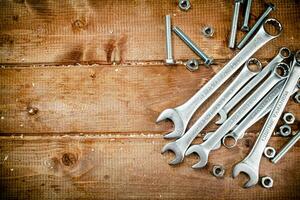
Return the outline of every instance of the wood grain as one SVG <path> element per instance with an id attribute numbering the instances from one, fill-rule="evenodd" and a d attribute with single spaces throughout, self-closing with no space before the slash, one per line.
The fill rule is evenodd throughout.
<path id="1" fill-rule="evenodd" d="M 84 136 L 76 137 L 38 137 L 10 138 L 6 137 L 0 139 L 1 158 L 0 171 L 0 181 L 3 191 L 0 195 L 2 199 L 91 199 L 95 198 L 100 199 L 197 199 L 240 199 L 245 196 L 249 199 L 299 199 L 300 173 L 298 169 L 300 162 L 299 156 L 300 146 L 296 145 L 277 165 L 271 164 L 266 158 L 262 159 L 260 174 L 272 176 L 274 183 L 274 187 L 268 190 L 258 186 L 250 189 L 243 189 L 242 185 L 247 180 L 246 176 L 242 175 L 235 179 L 231 178 L 232 167 L 245 156 L 254 142 L 255 134 L 249 134 L 238 146 L 230 150 L 223 148 L 212 153 L 207 167 L 201 170 L 193 170 L 190 166 L 197 161 L 195 156 L 188 157 L 183 164 L 173 167 L 166 163 L 174 156 L 170 154 L 162 155 L 158 152 L 167 141 L 155 136 L 134 136 L 130 138 L 116 137 L 97 138 Z M 226 168 L 225 178 L 218 179 L 211 175 L 212 166 L 217 164 L 222 165 Z M 272 138 L 270 144 L 279 149 L 285 143 L 286 139 L 280 138 Z"/>
<path id="2" fill-rule="evenodd" d="M 216 61 L 232 58 L 233 52 L 227 47 L 231 21 L 233 5 L 230 1 L 206 0 L 199 3 L 193 3 L 191 11 L 185 12 L 180 11 L 175 0 L 153 1 L 127 1 L 121 0 L 104 2 L 91 0 L 69 1 L 63 1 L 47 0 L 43 1 L 31 0 L 16 0 L 12 1 L 0 1 L 0 63 L 26 65 L 33 63 L 40 63 L 44 64 L 51 63 L 97 63 L 101 64 L 120 63 L 128 63 L 156 61 L 162 62 L 165 58 L 164 16 L 168 13 L 172 15 L 173 24 L 180 27 L 209 55 L 214 57 Z M 281 21 L 284 28 L 282 36 L 272 42 L 256 54 L 258 58 L 271 58 L 275 49 L 286 45 L 293 50 L 299 49 L 300 43 L 299 23 L 300 14 L 298 1 L 287 0 L 287 1 L 277 0 L 273 2 L 278 9 L 269 15 Z M 180 60 L 195 57 L 194 53 L 174 35 L 173 39 L 175 59 Z M 253 5 L 251 16 L 251 25 L 255 22 L 257 18 L 264 10 L 264 1 L 255 1 Z M 213 39 L 209 39 L 200 34 L 201 26 L 210 25 L 215 29 L 215 35 Z M 238 32 L 238 41 L 244 33 Z"/>
<path id="3" fill-rule="evenodd" d="M 176 67 L 150 66 L 140 67 L 136 66 L 126 67 L 93 65 L 89 66 L 42 67 L 6 68 L 0 70 L 0 97 L 0 112 L 1 116 L 0 129 L 1 134 L 11 134 L 15 133 L 32 134 L 59 133 L 63 132 L 72 133 L 146 133 L 164 133 L 172 130 L 172 123 L 164 122 L 159 124 L 155 123 L 157 117 L 165 108 L 172 108 L 183 103 L 188 99 L 219 70 L 221 66 L 209 68 L 202 67 L 199 71 L 192 73 L 180 66 Z M 221 89 L 203 105 L 191 123 L 192 124 L 199 115 L 204 112 L 222 90 Z M 293 111 L 298 123 L 300 119 L 300 113 L 299 106 L 291 100 L 287 109 Z M 216 127 L 212 124 L 205 131 L 212 131 Z M 261 123 L 251 130 L 259 130 Z M 36 112 L 30 114 L 29 110 L 35 108 Z"/>

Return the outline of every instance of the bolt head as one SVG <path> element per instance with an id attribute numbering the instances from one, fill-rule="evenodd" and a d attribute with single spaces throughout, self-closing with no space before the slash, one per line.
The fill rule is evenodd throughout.
<path id="1" fill-rule="evenodd" d="M 184 11 L 186 11 L 190 9 L 191 5 L 189 0 L 179 0 L 179 4 L 178 4 L 180 9 Z"/>
<path id="2" fill-rule="evenodd" d="M 172 59 L 167 59 L 165 60 L 165 64 L 170 65 L 171 65 L 175 64 L 175 60 L 171 58 Z"/>

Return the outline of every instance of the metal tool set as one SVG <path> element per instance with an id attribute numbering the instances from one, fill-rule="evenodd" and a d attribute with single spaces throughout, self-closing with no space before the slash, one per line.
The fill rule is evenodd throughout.
<path id="1" fill-rule="evenodd" d="M 237 177 L 240 172 L 246 173 L 250 179 L 244 186 L 249 187 L 256 185 L 259 180 L 259 167 L 262 154 L 275 163 L 300 139 L 299 131 L 277 155 L 275 149 L 267 144 L 280 118 L 285 123 L 279 129 L 279 134 L 286 137 L 292 134 L 291 124 L 295 122 L 295 116 L 288 112 L 283 114 L 284 109 L 291 96 L 299 103 L 300 51 L 295 52 L 294 56 L 287 47 L 282 47 L 274 58 L 263 68 L 259 60 L 251 57 L 254 53 L 267 43 L 280 35 L 282 31 L 282 26 L 278 20 L 271 18 L 267 19 L 268 14 L 274 9 L 274 5 L 269 3 L 266 10 L 251 29 L 248 24 L 252 0 L 242 2 L 247 4 L 242 29 L 244 31 L 249 31 L 237 46 L 240 51 L 213 77 L 193 96 L 180 106 L 164 110 L 158 117 L 157 122 L 168 119 L 174 122 L 174 131 L 165 135 L 166 139 L 176 138 L 176 140 L 167 144 L 162 148 L 162 152 L 171 151 L 175 153 L 175 159 L 168 163 L 173 165 L 181 163 L 185 157 L 191 154 L 197 154 L 200 160 L 191 167 L 194 168 L 202 168 L 206 166 L 209 159 L 210 152 L 218 149 L 223 145 L 228 148 L 234 147 L 240 139 L 244 137 L 247 129 L 268 114 L 265 124 L 261 130 L 251 151 L 245 158 L 233 167 L 233 178 Z M 175 64 L 172 53 L 171 36 L 172 31 L 203 60 L 204 64 L 208 66 L 213 63 L 213 59 L 205 54 L 180 28 L 171 25 L 171 17 L 166 15 L 166 43 L 167 55 L 166 64 Z M 231 77 L 237 74 L 226 89 L 219 95 L 190 128 L 186 131 L 189 122 L 196 110 L 224 84 Z M 234 12 L 229 43 L 229 48 L 234 48 L 239 11 L 242 0 L 235 0 Z M 214 123 L 220 125 L 216 130 L 205 135 L 201 144 L 191 145 L 194 140 L 218 114 L 221 118 Z M 222 177 L 226 171 L 223 166 L 217 165 L 213 167 L 212 174 L 217 177 Z M 198 69 L 199 64 L 196 59 L 191 59 L 185 64 L 190 71 Z M 272 187 L 273 181 L 271 177 L 262 177 L 261 184 L 266 188 Z M 179 1 L 179 7 L 189 7 L 185 11 L 189 9 L 191 5 L 189 1 Z M 203 31 L 209 38 L 213 31 L 210 27 L 205 27 Z M 269 31 L 269 27 L 273 28 L 274 32 Z"/>

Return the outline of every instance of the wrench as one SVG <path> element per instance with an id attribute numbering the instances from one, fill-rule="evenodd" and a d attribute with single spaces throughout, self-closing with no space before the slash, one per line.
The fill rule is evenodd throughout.
<path id="1" fill-rule="evenodd" d="M 279 51 L 277 55 L 273 58 L 263 70 L 248 83 L 224 106 L 219 112 L 220 118 L 216 123 L 217 124 L 222 124 L 227 118 L 228 114 L 245 96 L 257 85 L 268 75 L 272 72 L 273 68 L 280 62 L 285 59 L 289 58 L 291 54 L 291 51 L 286 47 L 282 47 Z"/>
<path id="2" fill-rule="evenodd" d="M 234 167 L 233 172 L 233 177 L 236 177 L 242 172 L 248 175 L 250 179 L 249 178 L 248 182 L 243 186 L 247 188 L 253 186 L 258 183 L 259 177 L 259 166 L 262 154 L 270 138 L 277 123 L 280 118 L 283 111 L 297 83 L 300 76 L 300 49 L 295 55 L 293 63 L 291 67 L 291 72 L 283 88 L 278 96 L 277 100 L 262 129 L 251 151 L 245 159 L 240 162 Z"/>
<path id="3" fill-rule="evenodd" d="M 222 140 L 223 145 L 228 148 L 232 148 L 232 147 L 236 146 L 237 142 L 238 139 L 242 139 L 247 129 L 249 128 L 263 117 L 270 112 L 276 102 L 276 99 L 280 91 L 283 87 L 284 82 L 280 82 L 275 86 L 274 87 L 255 107 L 242 121 L 242 122 L 237 125 L 232 131 L 224 136 Z M 203 138 L 204 142 L 206 140 L 214 134 L 214 132 L 208 132 Z M 221 146 L 221 141 L 219 141 L 216 145 L 213 150 L 219 149 Z M 233 140 L 234 142 L 233 144 L 229 144 L 225 141 L 229 139 L 228 138 Z M 293 95 L 300 89 L 296 86 L 292 94 Z"/>
<path id="4" fill-rule="evenodd" d="M 237 142 L 238 139 L 242 139 L 247 129 L 249 128 L 258 121 L 271 111 L 276 102 L 277 97 L 283 87 L 283 82 L 276 85 L 269 94 L 264 97 L 264 99 L 259 102 L 259 103 L 243 120 L 232 132 L 224 136 L 222 140 L 223 145 L 228 148 L 232 148 L 232 147 L 236 146 Z M 228 145 L 225 141 L 229 138 L 233 139 L 234 143 L 232 145 Z M 296 93 L 299 90 L 296 86 L 294 90 L 293 89 L 292 95 Z"/>
<path id="5" fill-rule="evenodd" d="M 257 33 L 247 45 L 232 59 L 211 79 L 192 97 L 188 101 L 181 105 L 175 108 L 171 109 L 167 109 L 162 112 L 159 116 L 156 122 L 159 122 L 166 119 L 170 119 L 174 122 L 175 130 L 172 132 L 164 136 L 166 138 L 176 138 L 181 137 L 184 133 L 190 119 L 196 110 L 224 83 L 250 58 L 253 54 L 265 44 L 271 40 L 279 36 L 282 31 L 282 27 L 280 23 L 275 19 L 267 19 L 264 23 L 260 28 Z M 277 33 L 272 35 L 266 32 L 264 26 L 265 24 L 269 24 L 274 26 L 277 30 Z"/>
<path id="6" fill-rule="evenodd" d="M 191 155 L 189 154 L 196 153 L 200 157 L 200 161 L 192 166 L 194 168 L 200 168 L 204 167 L 207 163 L 209 154 L 211 150 L 213 150 L 217 143 L 246 115 L 265 95 L 275 84 L 286 79 L 289 71 L 289 66 L 284 63 L 279 63 L 276 67 L 266 81 L 264 81 L 250 97 L 230 116 L 216 131 L 211 137 L 201 144 L 191 146 L 186 152 L 186 155 Z M 280 70 L 282 74 L 278 72 Z"/>
<path id="7" fill-rule="evenodd" d="M 251 78 L 258 73 L 261 69 L 261 64 L 256 58 L 252 58 L 248 60 L 239 74 L 234 80 L 217 99 L 205 112 L 195 123 L 187 133 L 180 138 L 174 142 L 169 143 L 164 146 L 162 150 L 162 154 L 163 153 L 168 150 L 172 150 L 176 153 L 176 158 L 169 164 L 177 164 L 183 160 L 185 151 L 189 146 L 193 140 L 200 132 L 209 122 L 233 95 Z M 252 62 L 257 64 L 257 68 L 253 70 L 253 69 L 249 67 Z"/>

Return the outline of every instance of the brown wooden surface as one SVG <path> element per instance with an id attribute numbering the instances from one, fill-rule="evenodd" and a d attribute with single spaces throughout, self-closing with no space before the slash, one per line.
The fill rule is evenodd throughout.
<path id="1" fill-rule="evenodd" d="M 80 0 L 76 1 L 0 0 L 0 95 L 0 199 L 151 199 L 260 199 L 300 199 L 299 143 L 275 166 L 263 158 L 259 175 L 270 175 L 274 180 L 274 188 L 267 190 L 258 185 L 248 190 L 242 188 L 247 176 L 241 176 L 235 180 L 231 178 L 232 166 L 246 156 L 255 141 L 255 136 L 263 125 L 263 120 L 249 129 L 246 138 L 242 140 L 236 148 L 229 150 L 223 148 L 212 153 L 207 167 L 201 170 L 194 170 L 189 167 L 197 160 L 194 156 L 188 157 L 183 164 L 173 167 L 167 164 L 173 154 L 160 155 L 160 150 L 168 141 L 163 139 L 162 135 L 174 129 L 171 122 L 154 123 L 161 110 L 179 105 L 188 99 L 228 62 L 234 53 L 227 46 L 232 10 L 232 1 L 192 1 L 192 9 L 187 12 L 180 11 L 176 4 L 177 0 L 155 1 L 94 1 Z M 203 66 L 196 72 L 190 73 L 180 62 L 195 56 L 174 34 L 173 40 L 175 57 L 179 62 L 178 66 L 167 67 L 162 64 L 165 57 L 164 14 L 172 14 L 173 23 L 181 27 L 209 55 L 216 59 L 216 64 L 209 68 Z M 286 46 L 293 50 L 300 49 L 300 41 L 299 24 L 300 14 L 298 1 L 278 1 L 272 1 L 278 9 L 270 14 L 282 23 L 284 30 L 282 35 L 269 43 L 255 54 L 265 65 L 277 52 L 280 47 Z M 299 130 L 300 112 L 299 105 L 290 100 L 286 110 L 293 112 L 297 118 L 292 130 Z M 218 179 L 211 175 L 211 169 L 214 164 L 220 164 L 226 166 L 226 174 L 224 178 Z M 251 16 L 252 25 L 264 9 L 263 1 L 254 1 Z M 210 39 L 205 38 L 199 33 L 202 26 L 210 24 L 216 30 L 214 38 Z M 226 84 L 201 107 L 192 120 L 193 123 L 226 86 Z M 288 138 L 272 137 L 270 144 L 279 150 Z M 202 133 L 213 130 L 217 127 L 211 122 Z M 239 31 L 238 38 L 244 35 Z"/>

